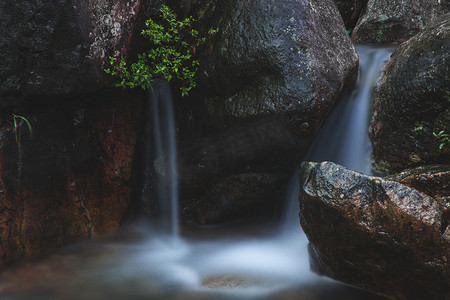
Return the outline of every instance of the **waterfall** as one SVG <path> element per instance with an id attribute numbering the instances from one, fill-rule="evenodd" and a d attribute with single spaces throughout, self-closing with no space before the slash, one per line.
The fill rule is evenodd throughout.
<path id="1" fill-rule="evenodd" d="M 202 290 L 205 285 L 222 287 L 240 281 L 253 288 L 244 290 L 255 295 L 288 286 L 331 285 L 330 281 L 320 277 L 309 270 L 307 247 L 308 242 L 306 237 L 299 226 L 298 213 L 298 199 L 299 187 L 297 175 L 292 180 L 287 195 L 289 203 L 284 218 L 284 223 L 278 234 L 260 237 L 235 237 L 231 239 L 217 237 L 209 240 L 180 238 L 174 248 L 174 243 L 167 243 L 163 235 L 155 234 L 142 247 L 136 255 L 126 260 L 127 267 L 146 265 L 145 269 L 161 290 L 171 290 L 175 285 L 184 290 Z M 373 89 L 384 65 L 391 53 L 392 49 L 376 49 L 360 46 L 356 48 L 360 56 L 360 73 L 353 93 L 339 102 L 324 124 L 306 159 L 316 161 L 330 160 L 354 170 L 370 174 L 370 144 L 367 137 L 368 119 Z M 170 220 L 168 225 L 173 236 L 178 236 L 177 193 L 175 131 L 169 86 L 165 82 L 155 87 L 151 95 L 152 140 L 151 144 L 153 177 L 153 188 L 162 204 L 163 220 Z"/>
<path id="2" fill-rule="evenodd" d="M 389 59 L 393 49 L 385 48 L 376 49 L 365 46 L 356 46 L 360 61 L 360 68 L 356 85 L 351 94 L 341 99 L 326 120 L 304 160 L 307 161 L 331 161 L 351 169 L 372 176 L 372 171 L 370 159 L 371 153 L 371 146 L 368 136 L 368 130 L 369 116 L 374 88 L 385 64 Z M 281 230 L 283 234 L 288 234 L 298 227 L 298 203 L 299 183 L 298 174 L 294 174 L 287 191 L 287 205 Z"/>
<path id="3" fill-rule="evenodd" d="M 393 49 L 386 48 L 378 49 L 365 46 L 358 46 L 356 47 L 360 60 L 360 70 L 356 85 L 352 93 L 339 102 L 325 122 L 307 156 L 305 160 L 314 161 L 331 161 L 344 166 L 350 169 L 370 175 L 372 175 L 370 159 L 371 153 L 371 145 L 367 135 L 371 103 L 374 88 L 384 66 L 388 60 Z"/>
<path id="4" fill-rule="evenodd" d="M 169 85 L 166 81 L 161 80 L 155 82 L 149 96 L 150 115 L 152 120 L 151 128 L 150 157 L 150 170 L 152 170 L 151 182 L 160 212 L 160 230 L 169 233 L 174 238 L 178 238 L 179 234 L 178 213 L 178 191 L 177 168 L 176 137 L 173 102 Z"/>

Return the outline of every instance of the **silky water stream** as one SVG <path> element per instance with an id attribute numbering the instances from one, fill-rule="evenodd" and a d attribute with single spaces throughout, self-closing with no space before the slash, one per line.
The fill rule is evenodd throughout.
<path id="1" fill-rule="evenodd" d="M 166 222 L 169 230 L 163 231 L 147 224 L 137 224 L 112 237 L 105 237 L 100 241 L 82 243 L 68 247 L 42 260 L 31 262 L 3 271 L 0 275 L 0 299 L 189 299 L 270 299 L 323 300 L 327 299 L 358 300 L 379 300 L 384 298 L 335 282 L 330 279 L 316 275 L 310 271 L 307 249 L 308 242 L 299 225 L 298 214 L 298 178 L 293 177 L 288 193 L 289 209 L 285 215 L 283 224 L 276 234 L 240 234 L 239 237 L 227 235 L 221 236 L 221 231 L 190 237 L 180 237 L 178 229 L 176 202 L 177 195 L 176 178 L 174 128 L 173 123 L 157 123 L 172 119 L 171 115 L 164 116 L 171 108 L 163 86 L 153 98 L 154 128 L 163 127 L 169 130 L 165 133 L 153 132 L 154 143 L 160 143 L 159 148 L 152 149 L 155 173 L 162 177 L 169 176 L 157 183 L 160 194 L 170 195 L 172 206 L 160 208 L 172 222 Z M 368 113 L 374 84 L 391 53 L 391 49 L 376 49 L 359 46 L 357 50 L 360 56 L 360 75 L 355 89 L 351 95 L 340 102 L 328 119 L 311 150 L 307 160 L 315 161 L 330 160 L 361 172 L 370 173 L 369 155 L 370 149 L 367 138 Z"/>

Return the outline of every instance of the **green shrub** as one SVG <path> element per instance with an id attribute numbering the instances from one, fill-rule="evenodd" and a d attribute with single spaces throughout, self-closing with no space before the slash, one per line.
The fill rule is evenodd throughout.
<path id="1" fill-rule="evenodd" d="M 154 20 L 148 19 L 145 24 L 145 29 L 140 33 L 148 39 L 151 45 L 150 50 L 137 56 L 137 60 L 129 66 L 123 57 L 119 58 L 110 57 L 111 68 L 105 69 L 105 72 L 119 78 L 115 86 L 125 88 L 133 88 L 140 87 L 145 90 L 152 87 L 152 82 L 158 78 L 162 78 L 179 83 L 182 96 L 187 95 L 192 88 L 196 86 L 196 76 L 199 64 L 199 60 L 194 58 L 196 47 L 207 42 L 205 37 L 200 38 L 198 31 L 191 27 L 195 21 L 192 16 L 180 21 L 177 19 L 176 14 L 169 8 L 164 5 L 160 8 L 161 16 L 161 24 L 157 24 Z M 208 32 L 212 35 L 218 31 L 215 28 Z"/>

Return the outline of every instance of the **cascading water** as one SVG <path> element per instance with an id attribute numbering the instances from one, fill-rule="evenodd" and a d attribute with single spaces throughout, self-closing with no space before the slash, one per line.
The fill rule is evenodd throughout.
<path id="1" fill-rule="evenodd" d="M 163 203 L 171 203 L 171 207 L 160 206 L 169 221 L 166 225 L 170 230 L 160 233 L 147 228 L 131 231 L 137 238 L 130 240 L 128 231 L 126 240 L 104 242 L 84 247 L 78 259 L 74 259 L 74 255 L 53 256 L 53 262 L 43 262 L 44 268 L 37 265 L 36 270 L 44 269 L 47 279 L 54 272 L 51 282 L 42 283 L 37 280 L 32 299 L 222 299 L 310 299 L 321 300 L 344 299 L 352 300 L 385 299 L 380 297 L 345 286 L 314 274 L 310 271 L 307 250 L 307 238 L 301 231 L 298 218 L 298 178 L 293 178 L 288 197 L 291 204 L 285 215 L 285 223 L 277 234 L 263 237 L 247 237 L 196 239 L 179 238 L 175 244 L 173 237 L 178 235 L 177 197 L 175 147 L 175 130 L 169 89 L 166 84 L 160 84 L 155 90 L 151 99 L 153 120 L 152 129 L 162 129 L 153 133 L 151 166 L 160 179 L 153 182 L 156 195 L 165 196 Z M 381 69 L 392 50 L 358 47 L 361 65 L 361 71 L 355 90 L 351 96 L 341 101 L 326 122 L 311 150 L 308 159 L 317 161 L 330 160 L 355 170 L 370 173 L 369 152 L 367 137 L 367 118 L 372 90 Z M 26 292 L 7 295 L 9 299 L 29 299 Z M 19 269 L 18 276 L 25 273 Z M 48 265 L 52 263 L 56 266 L 52 268 Z"/>
<path id="2" fill-rule="evenodd" d="M 367 136 L 368 120 L 373 90 L 377 79 L 380 75 L 383 67 L 387 61 L 393 49 L 385 48 L 376 49 L 364 46 L 358 46 L 356 47 L 360 60 L 360 70 L 358 79 L 354 90 L 349 96 L 339 103 L 328 118 L 321 130 L 317 138 L 308 155 L 307 160 L 314 161 L 331 161 L 344 166 L 350 169 L 370 175 L 372 174 L 370 159 L 370 142 Z"/>
<path id="3" fill-rule="evenodd" d="M 150 106 L 152 125 L 150 148 L 151 156 L 150 162 L 153 176 L 149 177 L 153 185 L 154 194 L 160 206 L 160 231 L 166 231 L 170 232 L 171 236 L 176 239 L 179 235 L 178 212 L 178 191 L 177 168 L 177 163 L 176 140 L 174 114 L 172 99 L 169 84 L 165 81 L 161 80 L 154 83 L 154 88 L 150 94 Z"/>

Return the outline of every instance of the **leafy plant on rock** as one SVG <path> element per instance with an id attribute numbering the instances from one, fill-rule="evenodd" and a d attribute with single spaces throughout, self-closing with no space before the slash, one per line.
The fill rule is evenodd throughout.
<path id="1" fill-rule="evenodd" d="M 433 131 L 433 135 L 440 140 L 440 142 L 439 149 L 443 149 L 443 147 L 450 143 L 450 135 L 444 132 L 445 131 L 441 131 L 437 133 L 434 133 Z"/>
<path id="2" fill-rule="evenodd" d="M 137 55 L 137 61 L 129 65 L 123 57 L 118 58 L 110 57 L 111 68 L 105 69 L 105 72 L 119 78 L 119 81 L 114 85 L 124 88 L 134 88 L 139 87 L 145 90 L 152 88 L 152 83 L 155 79 L 162 78 L 179 83 L 182 96 L 187 95 L 191 89 L 196 86 L 196 76 L 199 64 L 199 60 L 194 58 L 196 51 L 196 47 L 207 42 L 205 37 L 199 37 L 199 32 L 192 27 L 195 21 L 192 16 L 178 21 L 176 14 L 168 7 L 164 5 L 160 8 L 161 18 L 161 24 L 156 23 L 152 18 L 147 20 L 141 34 L 148 39 L 151 45 L 150 50 Z M 213 34 L 217 32 L 217 29 L 211 29 L 208 33 Z"/>

